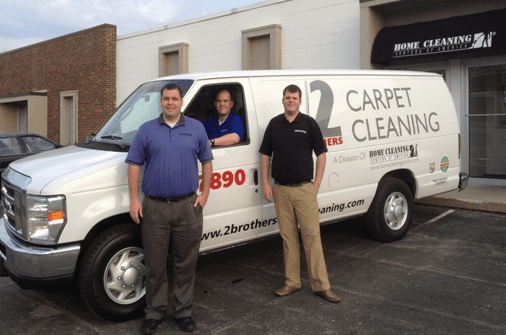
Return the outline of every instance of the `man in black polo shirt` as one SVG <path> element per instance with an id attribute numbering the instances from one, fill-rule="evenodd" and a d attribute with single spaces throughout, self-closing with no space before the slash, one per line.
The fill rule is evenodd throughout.
<path id="1" fill-rule="evenodd" d="M 306 257 L 311 285 L 314 293 L 332 302 L 339 302 L 340 298 L 331 291 L 321 244 L 317 195 L 325 168 L 327 149 L 320 128 L 314 119 L 309 116 L 299 112 L 302 92 L 297 85 L 289 85 L 284 89 L 282 102 L 285 109 L 284 113 L 273 118 L 266 129 L 260 149 L 263 191 L 264 196 L 270 203 L 273 196 L 281 235 L 283 239 L 285 270 L 286 279 L 284 287 L 274 292 L 278 296 L 284 296 L 301 289 L 300 272 L 300 257 L 298 231 L 299 224 Z M 271 190 L 268 178 L 271 156 L 274 152 L 272 167 L 272 176 L 275 182 Z M 317 156 L 315 180 L 313 184 L 313 163 L 312 154 L 313 150 Z"/>

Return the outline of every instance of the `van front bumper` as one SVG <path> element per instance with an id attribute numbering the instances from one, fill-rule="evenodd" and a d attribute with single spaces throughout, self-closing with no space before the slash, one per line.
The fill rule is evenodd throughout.
<path id="1" fill-rule="evenodd" d="M 54 247 L 38 246 L 21 241 L 17 238 L 11 237 L 6 227 L 6 219 L 0 216 L 0 274 L 4 275 L 8 274 L 18 285 L 24 288 L 36 288 L 41 285 L 56 283 L 72 279 L 77 262 L 80 250 L 80 244 L 67 245 L 63 247 Z"/>
<path id="2" fill-rule="evenodd" d="M 459 174 L 459 183 L 458 190 L 459 192 L 464 190 L 468 186 L 469 176 L 467 173 L 461 172 Z"/>

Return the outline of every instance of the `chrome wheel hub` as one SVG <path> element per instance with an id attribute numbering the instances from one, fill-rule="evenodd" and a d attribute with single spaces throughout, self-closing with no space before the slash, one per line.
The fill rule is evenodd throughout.
<path id="1" fill-rule="evenodd" d="M 390 195 L 387 200 L 385 204 L 384 211 L 384 218 L 386 223 L 390 229 L 394 230 L 398 230 L 402 228 L 406 222 L 408 214 L 409 207 L 406 199 L 403 194 L 399 192 L 395 192 Z"/>
<path id="2" fill-rule="evenodd" d="M 108 296 L 115 302 L 122 305 L 131 304 L 139 300 L 144 296 L 146 291 L 145 284 L 145 266 L 143 250 L 136 247 L 130 247 L 121 250 L 112 257 L 105 269 L 103 281 L 104 281 L 104 288 Z"/>

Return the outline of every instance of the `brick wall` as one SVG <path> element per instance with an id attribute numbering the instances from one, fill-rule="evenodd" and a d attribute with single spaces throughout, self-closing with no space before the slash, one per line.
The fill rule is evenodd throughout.
<path id="1" fill-rule="evenodd" d="M 59 142 L 60 138 L 60 92 L 78 90 L 78 141 L 83 141 L 91 132 L 95 132 L 98 128 L 115 111 L 116 105 L 116 26 L 105 24 L 96 27 L 4 53 L 0 54 L 0 96 L 4 96 L 42 90 L 47 90 L 48 115 L 47 120 L 48 137 Z"/>

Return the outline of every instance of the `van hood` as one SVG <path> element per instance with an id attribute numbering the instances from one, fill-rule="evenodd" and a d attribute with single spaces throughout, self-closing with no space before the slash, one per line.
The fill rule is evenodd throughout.
<path id="1" fill-rule="evenodd" d="M 33 155 L 17 160 L 10 164 L 10 168 L 15 171 L 31 178 L 31 183 L 28 185 L 27 192 L 33 194 L 40 194 L 44 187 L 56 179 L 61 178 L 67 175 L 80 171 L 85 175 L 87 170 L 94 170 L 92 166 L 112 160 L 120 162 L 124 162 L 127 153 L 89 149 L 76 146 L 70 146 Z"/>

